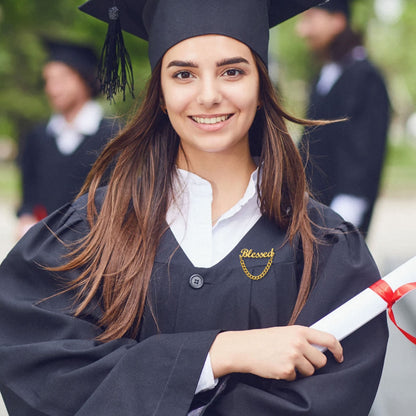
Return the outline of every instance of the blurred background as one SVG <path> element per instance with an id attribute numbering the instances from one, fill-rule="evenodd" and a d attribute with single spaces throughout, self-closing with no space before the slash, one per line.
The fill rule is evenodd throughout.
<path id="1" fill-rule="evenodd" d="M 369 55 L 384 75 L 391 99 L 393 115 L 389 132 L 387 157 L 383 172 L 381 191 L 376 206 L 367 242 L 383 275 L 416 254 L 416 54 L 413 49 L 416 42 L 416 0 L 357 0 L 354 4 L 351 26 L 363 32 Z M 16 161 L 21 137 L 37 123 L 48 118 L 50 111 L 43 89 L 41 70 L 46 56 L 41 41 L 43 36 L 95 45 L 100 50 L 107 26 L 76 10 L 83 0 L 1 0 L 0 5 L 0 262 L 15 243 L 15 212 L 20 200 L 20 176 Z M 285 106 L 293 115 L 305 116 L 308 95 L 307 86 L 317 74 L 318 66 L 302 41 L 295 33 L 296 18 L 271 31 L 270 58 L 270 72 L 281 93 Z M 381 386 L 373 411 L 374 416 L 397 415 L 413 415 L 416 404 L 410 377 L 416 368 L 416 347 L 405 340 L 392 326 L 390 344 Z M 118 99 L 113 103 L 102 102 L 107 114 L 127 117 L 140 100 L 140 91 L 151 71 L 147 61 L 147 44 L 126 34 L 125 41 L 133 62 L 137 98 Z M 407 330 L 415 330 L 416 296 L 410 297 L 396 307 Z M 299 139 L 300 131 L 291 126 L 295 140 Z"/>

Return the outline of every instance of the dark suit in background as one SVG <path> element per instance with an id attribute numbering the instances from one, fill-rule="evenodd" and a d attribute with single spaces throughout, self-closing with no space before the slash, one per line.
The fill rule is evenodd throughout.
<path id="1" fill-rule="evenodd" d="M 360 223 L 356 224 L 365 234 L 368 230 L 371 217 L 378 193 L 385 152 L 389 119 L 389 99 L 384 82 L 378 70 L 367 60 L 361 47 L 350 53 L 338 64 L 339 74 L 332 86 L 326 91 L 328 84 L 316 82 L 311 91 L 308 117 L 314 119 L 336 119 L 345 118 L 349 120 L 321 127 L 308 129 L 301 140 L 301 148 L 311 189 L 314 196 L 326 205 L 331 205 L 336 195 L 350 195 L 365 199 L 367 205 Z"/>
<path id="2" fill-rule="evenodd" d="M 21 160 L 23 199 L 18 214 L 34 213 L 39 220 L 63 205 L 73 200 L 80 190 L 90 170 L 92 165 L 107 142 L 117 131 L 112 120 L 102 119 L 96 132 L 89 135 L 84 135 L 82 141 L 74 151 L 68 154 L 62 153 L 57 146 L 56 137 L 47 128 L 47 124 L 41 124 L 28 135 L 24 143 L 21 155 Z"/>

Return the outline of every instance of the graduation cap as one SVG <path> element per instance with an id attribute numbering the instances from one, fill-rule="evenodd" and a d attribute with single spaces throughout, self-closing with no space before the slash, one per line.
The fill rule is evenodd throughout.
<path id="1" fill-rule="evenodd" d="M 98 58 L 94 50 L 90 47 L 73 43 L 46 39 L 42 39 L 48 54 L 47 62 L 61 62 L 67 65 L 79 73 L 82 78 L 91 89 L 93 97 L 99 93 L 99 84 L 97 78 L 97 72 Z"/>
<path id="2" fill-rule="evenodd" d="M 344 14 L 348 19 L 349 21 L 351 13 L 350 8 L 350 0 L 329 0 L 328 2 L 324 4 L 318 5 L 318 7 L 326 10 L 332 13 L 335 12 L 340 12 Z"/>
<path id="3" fill-rule="evenodd" d="M 121 29 L 150 42 L 148 52 L 152 70 L 167 50 L 176 44 L 188 38 L 208 34 L 217 34 L 232 37 L 244 43 L 257 53 L 267 65 L 269 29 L 309 8 L 322 3 L 327 0 L 90 0 L 79 8 L 85 12 L 110 24 L 101 58 L 100 71 L 104 88 L 108 98 L 112 98 L 114 92 L 121 89 L 124 93 L 126 84 L 132 86 L 131 64 L 121 36 Z M 119 71 L 119 62 L 121 66 L 121 82 L 116 75 Z"/>

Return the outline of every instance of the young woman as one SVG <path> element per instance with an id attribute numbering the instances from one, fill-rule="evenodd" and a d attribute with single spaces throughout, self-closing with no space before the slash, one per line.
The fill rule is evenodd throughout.
<path id="1" fill-rule="evenodd" d="M 110 143 L 96 163 L 78 200 L 47 217 L 21 240 L 2 265 L 0 284 L 0 388 L 11 415 L 251 415 L 367 415 L 376 392 L 383 362 L 387 336 L 384 316 L 377 318 L 345 340 L 342 345 L 331 335 L 307 327 L 380 277 L 358 231 L 327 208 L 308 198 L 300 156 L 285 127 L 285 119 L 300 122 L 281 110 L 266 71 L 268 23 L 274 24 L 301 10 L 299 1 L 290 13 L 285 2 L 183 0 L 175 3 L 161 0 L 139 11 L 150 33 L 149 50 L 153 70 L 142 107 L 120 136 Z M 139 6 L 134 1 L 125 3 L 119 17 L 133 20 Z M 109 166 L 114 166 L 108 186 L 99 187 Z M 88 11 L 100 9 L 102 1 L 87 2 Z M 247 35 L 248 22 L 259 29 Z"/>

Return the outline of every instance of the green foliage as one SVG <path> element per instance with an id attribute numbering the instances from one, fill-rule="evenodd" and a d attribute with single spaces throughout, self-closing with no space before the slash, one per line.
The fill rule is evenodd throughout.
<path id="1" fill-rule="evenodd" d="M 19 196 L 18 197 L 20 186 L 20 177 L 18 169 L 16 165 L 10 162 L 0 162 L 0 203 L 4 203 L 4 201 L 15 204 L 18 200 Z"/>
<path id="2" fill-rule="evenodd" d="M 405 1 L 405 9 L 399 21 L 391 25 L 386 25 L 381 22 L 374 19 L 369 23 L 368 38 L 369 46 L 374 59 L 381 67 L 387 77 L 392 94 L 393 102 L 395 109 L 400 115 L 407 116 L 415 110 L 416 94 L 416 79 L 415 75 L 416 61 L 416 55 L 411 51 L 416 41 L 416 3 L 412 0 Z"/>
<path id="3" fill-rule="evenodd" d="M 383 173 L 382 188 L 390 194 L 403 192 L 405 190 L 413 194 L 416 190 L 416 146 L 409 143 L 394 144 L 390 143 L 387 151 L 385 168 Z"/>

